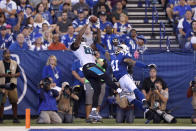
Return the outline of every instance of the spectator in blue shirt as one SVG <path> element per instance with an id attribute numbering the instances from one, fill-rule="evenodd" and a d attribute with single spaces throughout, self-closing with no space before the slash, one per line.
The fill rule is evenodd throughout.
<path id="1" fill-rule="evenodd" d="M 33 11 L 34 11 L 32 7 L 29 5 L 27 5 L 25 9 L 24 14 L 25 19 L 26 19 L 32 16 Z"/>
<path id="2" fill-rule="evenodd" d="M 61 44 L 62 43 L 68 48 L 70 48 L 71 44 L 75 41 L 76 35 L 73 33 L 75 32 L 73 27 L 71 24 L 69 27 L 68 25 L 68 30 L 66 35 L 62 36 L 61 40 Z"/>
<path id="3" fill-rule="evenodd" d="M 185 47 L 186 49 L 190 49 L 191 47 L 191 42 L 190 41 L 193 36 L 196 36 L 196 22 L 194 19 L 191 24 L 191 26 L 192 28 L 187 31 L 189 32 L 187 32 L 185 37 L 186 41 Z"/>
<path id="4" fill-rule="evenodd" d="M 196 20 L 193 20 L 191 24 L 191 26 L 192 28 L 188 30 L 188 32 L 186 34 L 186 40 L 189 41 L 190 41 L 192 36 L 195 35 L 196 35 Z"/>
<path id="5" fill-rule="evenodd" d="M 106 28 L 106 33 L 103 37 L 102 40 L 103 46 L 104 44 L 106 48 L 109 52 L 113 53 L 115 51 L 115 47 L 113 41 L 113 39 L 117 39 L 118 38 L 116 34 L 113 34 L 113 28 L 109 25 L 107 25 Z"/>
<path id="6" fill-rule="evenodd" d="M 37 92 L 39 96 L 39 106 L 38 110 L 39 114 L 39 119 L 38 117 L 37 123 L 42 124 L 60 123 L 63 122 L 57 113 L 57 106 L 56 99 L 59 95 L 58 91 L 51 88 L 54 86 L 52 85 L 53 83 L 51 79 L 52 78 L 46 77 L 40 82 L 40 86 L 38 92 Z"/>
<path id="7" fill-rule="evenodd" d="M 49 22 L 51 25 L 53 23 L 51 14 L 50 13 L 48 10 L 45 10 L 44 6 L 41 2 L 40 4 L 38 4 L 36 8 L 36 12 L 41 14 L 43 18 Z"/>
<path id="8" fill-rule="evenodd" d="M 173 14 L 177 16 L 178 17 L 183 18 L 187 10 L 192 10 L 190 6 L 188 5 L 186 5 L 186 1 L 184 0 L 180 0 L 179 5 L 175 7 L 174 6 L 173 13 Z"/>
<path id="9" fill-rule="evenodd" d="M 120 16 L 120 22 L 115 23 L 113 29 L 114 27 L 114 33 L 120 36 L 121 37 L 123 37 L 123 35 L 129 34 L 129 33 L 132 28 L 132 26 L 128 23 L 128 19 L 127 14 L 126 16 L 123 12 Z"/>
<path id="10" fill-rule="evenodd" d="M 51 77 L 53 81 L 55 83 L 54 87 L 55 86 L 61 87 L 62 78 L 61 71 L 57 65 L 57 60 L 56 56 L 52 55 L 48 58 L 46 66 L 44 66 L 42 74 L 42 78 Z"/>
<path id="11" fill-rule="evenodd" d="M 91 9 L 93 9 L 93 5 L 94 6 L 97 4 L 98 0 L 86 0 L 86 2 L 90 8 Z"/>
<path id="12" fill-rule="evenodd" d="M 2 26 L 0 29 L 0 49 L 5 49 L 9 48 L 9 47 L 12 43 L 13 38 L 12 40 L 12 36 L 9 35 L 6 30 L 6 27 Z"/>
<path id="13" fill-rule="evenodd" d="M 17 13 L 22 12 L 24 12 L 26 8 L 26 7 L 28 4 L 27 5 L 27 0 L 20 0 L 19 5 L 17 7 Z"/>
<path id="14" fill-rule="evenodd" d="M 177 4 L 179 0 L 169 0 L 167 6 L 166 10 L 168 18 L 169 18 L 169 22 L 172 23 L 170 22 L 174 22 L 173 17 L 173 9 L 176 5 L 176 2 Z"/>
<path id="15" fill-rule="evenodd" d="M 72 65 L 72 75 L 76 78 L 74 80 L 74 84 L 72 85 L 77 86 L 83 86 L 85 82 L 85 80 L 84 75 L 82 71 L 82 67 L 79 60 L 75 60 Z"/>
<path id="16" fill-rule="evenodd" d="M 137 49 L 138 44 L 137 46 L 137 39 L 138 41 L 137 37 L 137 33 L 135 29 L 132 29 L 129 36 L 126 36 L 126 38 L 120 41 L 123 42 L 129 47 L 130 51 L 131 52 L 135 52 Z"/>
<path id="17" fill-rule="evenodd" d="M 100 21 L 100 29 L 103 33 L 106 27 L 106 25 L 114 26 L 113 25 L 110 21 L 107 21 L 107 17 L 106 12 L 101 12 L 99 13 Z"/>
<path id="18" fill-rule="evenodd" d="M 191 29 L 191 22 L 193 21 L 192 14 L 192 10 L 187 10 L 184 18 L 180 19 L 180 20 L 178 24 L 178 28 L 179 32 L 178 37 L 178 41 L 180 45 L 180 49 L 181 47 L 183 50 L 185 43 L 185 38 L 187 32 L 189 32 L 187 31 Z"/>
<path id="19" fill-rule="evenodd" d="M 26 26 L 25 25 L 22 29 L 21 33 L 24 35 L 25 43 L 28 43 L 26 44 L 30 47 L 32 44 L 32 40 L 30 36 L 30 30 L 29 32 L 30 28 L 29 30 L 30 27 Z"/>
<path id="20" fill-rule="evenodd" d="M 72 22 L 73 26 L 74 27 L 76 32 L 79 32 L 84 25 L 86 24 L 87 20 L 85 17 L 83 9 L 79 9 L 78 12 L 78 18 L 77 18 Z"/>
<path id="21" fill-rule="evenodd" d="M 15 43 L 11 44 L 11 47 L 10 45 L 9 50 L 28 50 L 28 46 L 27 43 L 24 42 L 24 35 L 20 33 L 20 34 L 17 35 L 17 41 Z"/>

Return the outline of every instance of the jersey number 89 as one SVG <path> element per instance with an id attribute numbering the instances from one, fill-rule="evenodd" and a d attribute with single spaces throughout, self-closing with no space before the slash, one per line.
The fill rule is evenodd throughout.
<path id="1" fill-rule="evenodd" d="M 85 55 L 86 54 L 92 54 L 93 55 L 94 54 L 92 49 L 89 47 L 84 46 Z"/>

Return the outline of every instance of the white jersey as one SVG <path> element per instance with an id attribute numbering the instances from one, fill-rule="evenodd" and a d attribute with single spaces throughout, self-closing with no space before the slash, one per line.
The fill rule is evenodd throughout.
<path id="1" fill-rule="evenodd" d="M 80 64 L 83 66 L 88 63 L 95 63 L 96 65 L 94 53 L 91 47 L 86 44 L 85 42 L 81 42 L 80 47 L 75 51 L 73 51 L 74 55 L 80 60 Z"/>

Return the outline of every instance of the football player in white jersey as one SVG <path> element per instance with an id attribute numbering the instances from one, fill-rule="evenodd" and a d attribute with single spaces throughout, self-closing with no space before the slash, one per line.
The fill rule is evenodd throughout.
<path id="1" fill-rule="evenodd" d="M 82 42 L 82 37 L 85 31 L 90 24 L 86 24 L 80 31 L 76 38 L 76 41 L 72 43 L 71 48 L 71 49 L 75 55 L 80 61 L 82 66 L 83 66 L 83 71 L 85 78 L 89 81 L 92 86 L 94 90 L 92 110 L 89 116 L 89 119 L 95 120 L 98 119 L 98 120 L 102 119 L 102 118 L 96 110 L 96 109 L 98 105 L 98 99 L 100 94 L 101 86 L 101 81 L 99 80 L 103 79 L 109 87 L 113 88 L 115 90 L 113 91 L 121 92 L 121 90 L 112 80 L 109 76 L 109 75 L 105 73 L 102 69 L 97 66 L 96 63 L 93 49 L 84 42 Z M 100 33 L 100 31 L 97 27 L 97 32 Z"/>

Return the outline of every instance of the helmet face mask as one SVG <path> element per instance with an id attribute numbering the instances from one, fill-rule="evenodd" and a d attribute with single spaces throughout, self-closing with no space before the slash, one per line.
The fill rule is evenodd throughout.
<path id="1" fill-rule="evenodd" d="M 115 53 L 116 54 L 123 53 L 124 54 L 129 53 L 129 48 L 124 44 L 120 44 L 122 45 L 118 45 L 116 50 Z"/>

